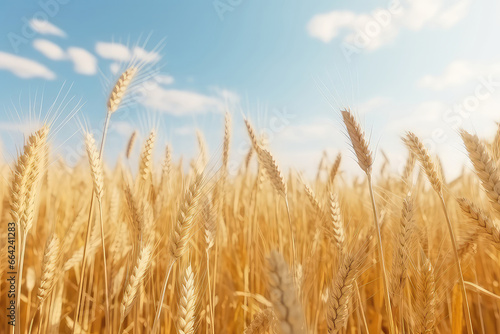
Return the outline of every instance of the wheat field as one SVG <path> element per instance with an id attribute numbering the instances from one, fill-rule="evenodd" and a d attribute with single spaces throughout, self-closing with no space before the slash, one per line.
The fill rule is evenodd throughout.
<path id="1" fill-rule="evenodd" d="M 454 180 L 446 180 L 438 157 L 432 155 L 412 131 L 402 135 L 401 145 L 407 146 L 408 160 L 401 176 L 389 172 L 390 161 L 385 159 L 380 170 L 373 170 L 375 153 L 355 115 L 348 109 L 339 111 L 348 137 L 363 177 L 348 178 L 343 172 L 342 155 L 323 159 L 313 180 L 283 169 L 249 118 L 244 120 L 252 146 L 235 175 L 227 172 L 232 134 L 231 113 L 226 113 L 220 156 L 210 156 L 202 135 L 198 134 L 199 154 L 186 170 L 182 161 L 172 161 L 172 147 L 159 147 L 154 129 L 143 143 L 138 143 L 136 131 L 123 146 L 123 157 L 112 170 L 104 163 L 106 154 L 103 150 L 107 126 L 118 109 L 137 70 L 131 67 L 121 75 L 109 96 L 103 139 L 86 132 L 83 139 L 89 158 L 70 168 L 62 159 L 51 163 L 50 123 L 28 136 L 15 162 L 3 166 L 0 190 L 3 226 L 1 234 L 0 291 L 2 310 L 1 333 L 334 333 L 495 333 L 500 331 L 500 306 L 499 265 L 500 228 L 495 219 L 500 216 L 500 128 L 496 138 L 481 138 L 462 130 L 460 134 L 472 165 Z M 142 145 L 137 174 L 129 165 L 134 145 Z M 163 154 L 162 165 L 155 164 L 154 154 Z"/>

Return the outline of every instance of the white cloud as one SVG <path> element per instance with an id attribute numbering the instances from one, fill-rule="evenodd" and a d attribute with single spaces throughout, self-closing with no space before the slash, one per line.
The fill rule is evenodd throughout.
<path id="1" fill-rule="evenodd" d="M 118 72 L 120 69 L 120 64 L 115 62 L 110 65 L 110 70 L 112 74 L 118 74 Z"/>
<path id="2" fill-rule="evenodd" d="M 128 61 L 131 57 L 131 53 L 128 47 L 124 45 L 119 43 L 115 43 L 97 42 L 95 48 L 96 53 L 103 58 L 118 61 Z"/>
<path id="3" fill-rule="evenodd" d="M 103 58 L 113 60 L 117 62 L 126 62 L 132 60 L 138 60 L 144 63 L 153 63 L 159 60 L 161 57 L 158 52 L 151 51 L 147 51 L 141 47 L 136 46 L 132 49 L 125 45 L 124 44 L 112 42 L 113 43 L 101 42 L 97 42 L 95 48 L 97 54 Z"/>
<path id="4" fill-rule="evenodd" d="M 386 8 L 377 8 L 371 13 L 363 13 L 359 14 L 351 11 L 334 11 L 316 15 L 308 22 L 307 29 L 310 36 L 318 39 L 325 43 L 329 43 L 335 38 L 343 34 L 343 41 L 358 48 L 374 50 L 393 41 L 403 29 L 417 31 L 427 27 L 449 28 L 457 23 L 466 16 L 471 0 L 463 0 L 455 2 L 447 0 L 425 0 L 415 1 L 405 0 L 400 2 L 395 0 Z"/>
<path id="5" fill-rule="evenodd" d="M 22 78 L 33 78 L 37 77 L 52 80 L 57 76 L 53 72 L 43 65 L 35 61 L 0 51 L 0 70 L 6 70 L 11 72 L 15 75 Z"/>
<path id="6" fill-rule="evenodd" d="M 66 37 L 66 33 L 62 30 L 56 26 L 52 24 L 46 20 L 33 19 L 30 21 L 30 25 L 33 30 L 40 34 L 47 35 L 53 35 L 61 37 Z"/>
<path id="7" fill-rule="evenodd" d="M 63 49 L 61 48 L 56 44 L 50 41 L 43 39 L 36 39 L 33 43 L 33 47 L 40 52 L 45 56 L 50 59 L 55 60 L 62 60 L 66 58 L 66 55 Z"/>
<path id="8" fill-rule="evenodd" d="M 36 39 L 33 43 L 33 47 L 50 59 L 58 61 L 64 60 L 68 60 L 72 62 L 76 73 L 87 75 L 94 75 L 97 71 L 97 61 L 96 57 L 84 49 L 77 47 L 70 47 L 65 51 L 55 43 L 44 39 Z"/>
<path id="9" fill-rule="evenodd" d="M 156 75 L 154 78 L 157 83 L 165 85 L 169 85 L 175 82 L 174 77 L 173 77 L 169 75 Z"/>
<path id="10" fill-rule="evenodd" d="M 140 60 L 146 63 L 150 63 L 158 61 L 161 57 L 157 52 L 150 52 L 140 47 L 135 47 L 132 52 L 132 58 Z"/>
<path id="11" fill-rule="evenodd" d="M 189 136 L 195 134 L 196 130 L 194 127 L 188 126 L 180 126 L 182 127 L 177 127 L 174 129 L 174 133 L 181 136 Z"/>
<path id="12" fill-rule="evenodd" d="M 150 82 L 140 90 L 144 99 L 140 101 L 146 106 L 157 110 L 175 115 L 179 115 L 197 114 L 209 112 L 220 112 L 225 110 L 226 102 L 224 94 L 230 92 L 223 90 L 217 91 L 212 95 L 207 95 L 192 91 L 173 89 L 167 89 L 154 82 Z M 232 96 L 236 97 L 237 95 L 231 92 Z"/>
<path id="13" fill-rule="evenodd" d="M 127 137 L 131 135 L 131 134 L 134 130 L 134 126 L 128 122 L 124 121 L 115 121 L 110 123 L 110 129 L 111 131 Z"/>
<path id="14" fill-rule="evenodd" d="M 76 47 L 70 47 L 67 51 L 68 56 L 74 64 L 74 68 L 75 72 L 86 75 L 92 75 L 96 74 L 97 70 L 97 59 L 90 53 L 84 49 Z"/>
<path id="15" fill-rule="evenodd" d="M 487 64 L 461 60 L 457 60 L 450 63 L 443 73 L 439 75 L 426 75 L 417 82 L 420 87 L 428 88 L 434 90 L 442 90 L 451 87 L 462 85 L 475 80 L 482 76 L 484 76 L 500 72 L 500 63 L 493 63 Z"/>

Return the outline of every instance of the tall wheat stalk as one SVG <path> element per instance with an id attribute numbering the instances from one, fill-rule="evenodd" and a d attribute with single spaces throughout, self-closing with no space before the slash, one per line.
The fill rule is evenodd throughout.
<path id="1" fill-rule="evenodd" d="M 389 288 L 389 283 L 387 271 L 384 258 L 384 252 L 382 244 L 382 239 L 373 190 L 372 173 L 373 155 L 369 148 L 364 132 L 354 116 L 349 110 L 341 110 L 344 123 L 353 148 L 356 155 L 359 167 L 364 171 L 367 176 L 371 202 L 373 211 L 375 228 L 378 241 L 378 250 L 381 270 L 383 275 L 384 285 L 386 313 L 389 319 L 390 333 L 394 333 L 395 332 L 391 306 L 391 302 Z"/>
<path id="2" fill-rule="evenodd" d="M 421 165 L 421 166 L 433 188 L 440 198 L 440 201 L 446 220 L 450 238 L 454 252 L 456 266 L 457 268 L 464 301 L 464 305 L 466 310 L 466 320 L 467 330 L 469 334 L 473 333 L 472 325 L 468 301 L 459 254 L 456 240 L 452 224 L 448 214 L 448 212 L 443 194 L 443 183 L 440 177 L 440 173 L 433 161 L 427 149 L 416 135 L 408 131 L 404 141 L 408 147 L 416 156 Z"/>

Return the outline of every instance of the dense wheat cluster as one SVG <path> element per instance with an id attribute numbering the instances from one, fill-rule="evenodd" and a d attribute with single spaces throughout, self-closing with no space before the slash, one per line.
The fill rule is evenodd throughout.
<path id="1" fill-rule="evenodd" d="M 439 159 L 430 154 L 417 136 L 409 131 L 400 143 L 408 148 L 408 161 L 401 175 L 388 173 L 390 161 L 385 161 L 380 171 L 373 168 L 374 153 L 353 113 L 343 109 L 342 116 L 363 176 L 352 179 L 343 173 L 342 156 L 322 160 L 315 179 L 309 181 L 292 170 L 286 174 L 248 118 L 245 122 L 252 148 L 235 173 L 228 172 L 232 128 L 231 115 L 226 113 L 221 141 L 222 155 L 211 157 L 201 133 L 197 134 L 200 152 L 187 169 L 171 158 L 174 147 L 159 147 L 154 129 L 144 141 L 136 173 L 129 163 L 137 133 L 123 147 L 123 157 L 112 170 L 103 163 L 106 154 L 90 133 L 83 136 L 88 157 L 73 168 L 61 161 L 51 162 L 50 125 L 30 135 L 13 166 L 3 168 L 1 249 L 3 258 L 0 262 L 2 313 L 6 315 L 12 286 L 9 280 L 9 227 L 15 225 L 16 327 L 0 321 L 0 332 L 37 333 L 299 333 L 499 333 L 500 288 L 498 281 L 500 228 L 497 222 L 500 193 L 500 136 L 489 142 L 462 130 L 461 135 L 472 164 L 456 180 L 445 180 Z M 115 113 L 127 87 L 114 87 L 107 107 Z M 164 154 L 162 165 L 154 165 L 154 154 Z M 121 77 L 116 85 L 130 84 Z"/>

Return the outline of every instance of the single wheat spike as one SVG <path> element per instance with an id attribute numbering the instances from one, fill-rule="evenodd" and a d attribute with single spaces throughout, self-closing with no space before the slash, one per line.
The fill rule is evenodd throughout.
<path id="1" fill-rule="evenodd" d="M 365 259 L 365 252 L 359 252 L 356 254 L 347 254 L 343 259 L 339 267 L 330 292 L 327 311 L 327 326 L 329 334 L 338 333 L 345 325 L 349 315 L 349 304 L 354 290 L 356 278 Z"/>
<path id="2" fill-rule="evenodd" d="M 414 169 L 416 161 L 416 156 L 411 149 L 410 151 L 409 149 L 409 153 L 402 175 L 402 179 L 404 184 L 407 184 L 410 179 Z"/>
<path id="3" fill-rule="evenodd" d="M 257 154 L 260 162 L 264 168 L 274 187 L 278 193 L 284 197 L 286 197 L 287 193 L 287 188 L 285 180 L 277 163 L 271 153 L 266 149 L 261 147 L 257 150 Z"/>
<path id="4" fill-rule="evenodd" d="M 208 161 L 208 151 L 205 139 L 201 131 L 197 130 L 196 133 L 198 145 L 199 153 L 199 160 L 197 164 L 196 168 L 198 171 L 202 171 L 205 167 Z"/>
<path id="5" fill-rule="evenodd" d="M 349 136 L 360 167 L 365 173 L 369 174 L 371 171 L 373 160 L 372 152 L 370 150 L 368 146 L 368 142 L 366 141 L 364 132 L 352 113 L 348 110 L 341 111 L 346 128 Z"/>
<path id="6" fill-rule="evenodd" d="M 126 158 L 129 159 L 133 148 L 137 137 L 137 131 L 134 131 L 130 137 L 130 138 L 127 145 L 126 154 Z"/>
<path id="7" fill-rule="evenodd" d="M 417 298 L 417 309 L 419 317 L 417 324 L 418 333 L 426 334 L 430 334 L 434 332 L 436 307 L 436 299 L 435 280 L 433 268 L 429 259 L 426 259 L 419 271 L 418 283 L 417 287 L 418 291 Z"/>
<path id="8" fill-rule="evenodd" d="M 197 298 L 195 288 L 195 281 L 194 274 L 190 264 L 186 269 L 184 274 L 182 287 L 181 290 L 181 296 L 178 307 L 177 330 L 177 334 L 193 334 L 195 331 L 196 309 Z"/>
<path id="9" fill-rule="evenodd" d="M 124 71 L 117 81 L 111 92 L 110 96 L 107 103 L 108 112 L 111 113 L 115 112 L 119 107 L 125 95 L 130 84 L 134 77 L 137 73 L 138 69 L 137 67 L 131 67 Z"/>
<path id="10" fill-rule="evenodd" d="M 396 245 L 393 256 L 392 277 L 392 287 L 391 292 L 393 296 L 393 300 L 398 304 L 399 298 L 394 298 L 394 295 L 402 294 L 407 278 L 407 269 L 412 240 L 414 226 L 413 211 L 413 202 L 412 198 L 409 194 L 404 200 L 399 227 L 399 231 L 396 237 Z"/>
<path id="11" fill-rule="evenodd" d="M 297 296 L 295 287 L 287 265 L 282 255 L 276 251 L 272 251 L 268 259 L 269 277 L 268 281 L 271 299 L 278 322 L 278 326 L 283 334 L 292 334 L 305 333 L 306 331 L 303 311 Z"/>
<path id="12" fill-rule="evenodd" d="M 13 179 L 11 195 L 11 212 L 12 218 L 22 229 L 23 233 L 27 233 L 30 229 L 32 225 L 32 217 L 29 213 L 33 211 L 35 187 L 38 181 L 39 174 L 38 171 L 40 161 L 36 161 L 45 143 L 48 133 L 48 128 L 45 126 L 33 134 L 30 135 L 24 148 L 24 152 L 20 155 L 16 163 L 13 173 Z"/>
<path id="13" fill-rule="evenodd" d="M 244 119 L 245 124 L 250 138 L 251 139 L 252 147 L 256 152 L 258 152 L 260 148 L 258 137 L 255 130 L 252 125 L 248 119 Z"/>
<path id="14" fill-rule="evenodd" d="M 139 164 L 139 173 L 142 180 L 147 181 L 151 180 L 152 174 L 152 163 L 153 163 L 152 159 L 155 141 L 156 139 L 156 134 L 155 130 L 152 130 L 148 138 L 145 143 L 140 157 Z"/>
<path id="15" fill-rule="evenodd" d="M 345 234 L 344 225 L 342 217 L 341 210 L 337 194 L 331 193 L 329 194 L 330 210 L 330 214 L 332 225 L 327 227 L 328 234 L 335 243 L 340 254 L 344 251 Z"/>
<path id="16" fill-rule="evenodd" d="M 173 259 L 176 260 L 181 257 L 187 249 L 187 245 L 191 236 L 194 224 L 194 218 L 197 213 L 200 200 L 202 194 L 201 190 L 202 174 L 198 174 L 190 186 L 186 193 L 179 209 L 175 225 L 170 236 L 170 253 Z"/>
<path id="17" fill-rule="evenodd" d="M 338 173 L 341 162 L 342 155 L 339 152 L 330 170 L 328 178 L 328 185 L 330 188 L 333 187 L 334 182 L 335 178 Z"/>
<path id="18" fill-rule="evenodd" d="M 250 324 L 245 330 L 244 334 L 265 334 L 269 332 L 274 333 L 276 332 L 276 317 L 274 312 L 272 308 L 268 308 L 259 312 L 254 318 Z"/>
<path id="19" fill-rule="evenodd" d="M 130 311 L 139 293 L 141 285 L 145 279 L 152 258 L 153 248 L 152 244 L 150 242 L 146 242 L 144 247 L 141 250 L 137 259 L 136 264 L 130 277 L 122 299 L 120 310 L 121 324 Z"/>
<path id="20" fill-rule="evenodd" d="M 429 181 L 436 192 L 441 196 L 443 186 L 437 167 L 427 149 L 420 140 L 415 134 L 411 132 L 407 132 L 406 136 L 403 140 L 408 147 L 410 151 L 414 153 L 419 161 Z"/>
<path id="21" fill-rule="evenodd" d="M 469 200 L 464 198 L 460 198 L 457 200 L 460 206 L 460 207 L 465 215 L 480 228 L 481 232 L 482 232 L 498 247 L 500 247 L 500 227 L 485 213 L 472 202 Z"/>
<path id="22" fill-rule="evenodd" d="M 248 170 L 254 150 L 252 146 L 250 146 L 247 153 L 245 157 L 245 170 Z"/>
<path id="23" fill-rule="evenodd" d="M 206 248 L 210 249 L 214 246 L 215 242 L 215 238 L 217 230 L 217 214 L 216 209 L 212 203 L 211 199 L 207 197 L 204 202 L 203 213 L 203 217 L 205 230 L 205 234 Z"/>
<path id="24" fill-rule="evenodd" d="M 161 186 L 166 188 L 166 184 L 169 178 L 171 170 L 171 159 L 172 161 L 171 153 L 172 155 L 170 145 L 167 144 L 165 148 L 165 155 L 164 159 L 162 163 Z"/>
<path id="25" fill-rule="evenodd" d="M 226 112 L 225 117 L 224 131 L 223 148 L 222 164 L 224 171 L 227 171 L 228 166 L 229 154 L 231 135 L 231 131 L 232 125 L 231 116 L 229 112 Z"/>
<path id="26" fill-rule="evenodd" d="M 323 214 L 323 209 L 313 190 L 303 181 L 305 191 L 308 198 L 313 207 L 317 214 L 321 217 Z"/>
<path id="27" fill-rule="evenodd" d="M 57 235 L 52 234 L 47 241 L 42 265 L 42 274 L 38 291 L 37 298 L 38 296 L 39 305 L 43 303 L 50 293 L 54 287 L 57 270 L 58 259 L 60 252 L 60 244 Z"/>
<path id="28" fill-rule="evenodd" d="M 101 201 L 103 197 L 103 177 L 102 164 L 101 159 L 98 152 L 93 135 L 89 133 L 85 133 L 85 143 L 88 157 L 92 175 L 93 183 L 96 195 L 99 201 Z"/>
<path id="29" fill-rule="evenodd" d="M 490 155 L 483 143 L 481 143 L 476 135 L 472 135 L 464 130 L 461 130 L 461 135 L 469 155 L 470 159 L 487 195 L 491 201 L 493 207 L 496 211 L 500 215 L 500 172 L 499 172 L 495 162 Z"/>

